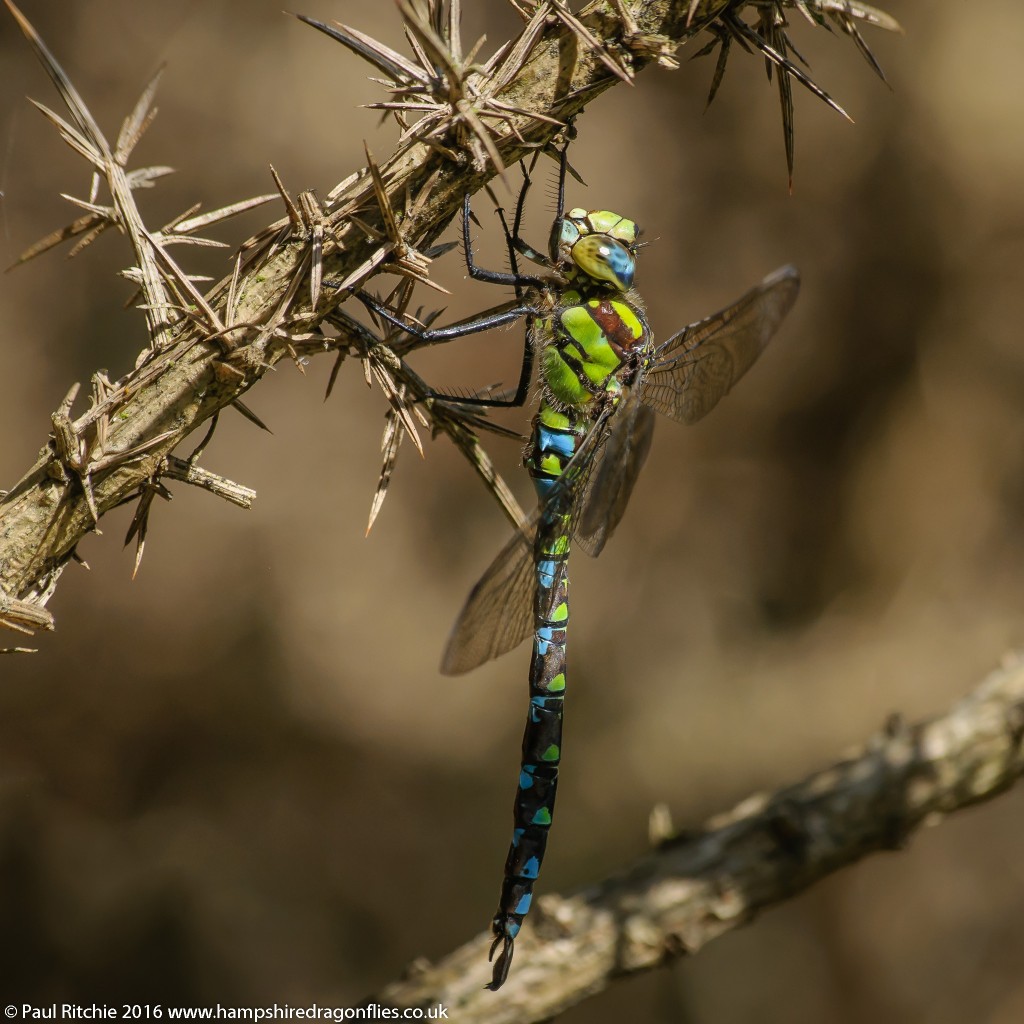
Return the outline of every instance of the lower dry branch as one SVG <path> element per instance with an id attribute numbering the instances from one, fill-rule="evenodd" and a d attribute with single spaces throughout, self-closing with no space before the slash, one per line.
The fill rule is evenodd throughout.
<path id="1" fill-rule="evenodd" d="M 499 995 L 482 989 L 490 974 L 485 960 L 491 936 L 479 936 L 437 964 L 415 963 L 407 977 L 372 997 L 374 1002 L 403 1007 L 443 1004 L 460 1023 L 510 1024 L 544 1020 L 602 990 L 616 977 L 650 969 L 702 948 L 706 943 L 870 853 L 901 848 L 918 827 L 940 823 L 944 816 L 1008 790 L 1024 770 L 1024 661 L 1015 656 L 946 714 L 911 726 L 894 717 L 853 756 L 776 793 L 754 795 L 730 811 L 710 820 L 701 833 L 672 837 L 626 871 L 567 899 L 547 895 L 535 908 L 535 927 L 527 926 L 518 941 L 511 976 Z"/>

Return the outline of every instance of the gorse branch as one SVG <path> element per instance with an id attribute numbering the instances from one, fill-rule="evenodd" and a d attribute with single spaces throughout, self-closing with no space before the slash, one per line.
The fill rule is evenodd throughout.
<path id="1" fill-rule="evenodd" d="M 164 493 L 161 476 L 195 483 L 215 493 L 237 493 L 238 485 L 209 486 L 211 476 L 197 465 L 200 451 L 176 463 L 170 453 L 189 434 L 230 405 L 259 424 L 241 398 L 276 362 L 326 352 L 357 357 L 391 404 L 384 441 L 384 466 L 372 513 L 379 509 L 403 434 L 417 439 L 417 423 L 450 435 L 516 524 L 524 518 L 476 437 L 489 423 L 455 404 L 438 402 L 401 358 L 413 345 L 393 346 L 338 308 L 376 273 L 389 272 L 402 279 L 389 300 L 406 309 L 416 283 L 427 284 L 434 243 L 469 194 L 524 157 L 544 151 L 585 104 L 612 85 L 630 81 L 648 63 L 672 67 L 676 48 L 706 30 L 722 45 L 712 87 L 721 79 L 730 40 L 762 53 L 785 91 L 792 79 L 826 96 L 789 58 L 786 12 L 797 11 L 815 26 L 837 25 L 872 60 L 856 23 L 895 28 L 890 18 L 864 5 L 843 0 L 617 0 L 591 4 L 574 14 L 563 0 L 514 0 L 524 30 L 485 59 L 459 39 L 459 0 L 397 0 L 405 21 L 411 59 L 349 27 L 311 23 L 369 62 L 385 79 L 389 98 L 376 105 L 393 115 L 402 133 L 393 153 L 378 163 L 367 153 L 368 165 L 338 184 L 321 205 L 311 192 L 300 192 L 296 203 L 274 175 L 287 214 L 242 245 L 231 274 L 205 292 L 170 252 L 171 244 L 221 244 L 193 233 L 272 199 L 265 195 L 198 216 L 194 207 L 157 230 L 145 226 L 133 193 L 155 184 L 169 169 L 160 166 L 129 170 L 126 163 L 153 117 L 154 77 L 110 144 L 53 55 L 11 0 L 4 0 L 56 86 L 70 116 L 40 108 L 65 140 L 90 166 L 93 181 L 87 198 L 71 200 L 82 212 L 73 223 L 28 249 L 22 261 L 70 239 L 77 253 L 111 226 L 127 235 L 135 261 L 128 275 L 139 287 L 149 338 L 133 369 L 117 380 L 94 374 L 88 409 L 74 416 L 75 387 L 53 417 L 53 432 L 35 463 L 0 502 L 0 622 L 24 631 L 53 623 L 42 609 L 81 540 L 112 507 L 139 499 L 130 534 L 140 558 L 154 496 Z M 792 101 L 784 91 L 783 120 L 792 161 Z M 110 201 L 98 201 L 101 182 Z"/>

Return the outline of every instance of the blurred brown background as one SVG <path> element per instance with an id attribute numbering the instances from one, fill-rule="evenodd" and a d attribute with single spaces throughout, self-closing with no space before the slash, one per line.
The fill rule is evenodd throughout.
<path id="1" fill-rule="evenodd" d="M 1024 638 L 1024 188 L 1024 98 L 1018 46 L 1024 13 L 1014 1 L 928 7 L 891 0 L 907 36 L 867 32 L 894 88 L 879 83 L 848 42 L 793 22 L 817 77 L 855 116 L 853 127 L 797 89 L 797 170 L 788 195 L 777 98 L 757 60 L 736 51 L 717 102 L 702 116 L 712 62 L 644 73 L 636 89 L 616 88 L 589 107 L 572 157 L 591 187 L 571 189 L 570 202 L 628 212 L 648 229 L 638 281 L 660 336 L 725 304 L 779 263 L 794 262 L 805 276 L 800 303 L 765 357 L 713 416 L 690 431 L 664 424 L 619 536 L 597 564 L 577 556 L 565 775 L 540 893 L 586 885 L 645 850 L 648 809 L 664 800 L 682 825 L 832 761 L 898 709 L 911 719 L 941 712 Z M 114 513 L 82 548 L 93 570 L 68 569 L 50 606 L 60 627 L 34 657 L 0 661 L 0 960 L 5 1000 L 151 1001 L 169 1004 L 352 1003 L 391 979 L 416 955 L 434 958 L 486 927 L 498 893 L 525 706 L 526 648 L 461 680 L 435 671 L 445 634 L 468 589 L 508 533 L 496 506 L 446 441 L 429 444 L 424 462 L 406 445 L 381 519 L 364 541 L 385 405 L 350 364 L 328 404 L 321 403 L 329 361 L 315 360 L 305 379 L 285 364 L 248 397 L 272 436 L 228 414 L 204 460 L 208 467 L 259 489 L 251 514 L 179 485 L 172 506 L 156 506 L 140 577 L 120 544 L 131 512 Z M 905 852 L 868 861 L 673 968 L 630 982 L 565 1016 L 566 1021 L 992 1022 L 1024 1021 L 1024 797 L 1019 790 L 916 837 Z M 166 61 L 157 119 L 135 156 L 180 171 L 141 201 L 155 226 L 199 199 L 207 209 L 270 189 L 270 161 L 291 189 L 328 189 L 362 163 L 362 140 L 386 155 L 395 133 L 357 105 L 379 96 L 366 65 L 280 11 L 280 0 L 23 2 L 111 138 L 155 67 Z M 131 288 L 113 275 L 130 260 L 124 240 L 110 235 L 69 265 L 55 252 L 0 279 L 0 486 L 10 487 L 34 459 L 65 389 L 100 366 L 120 375 L 144 343 L 141 314 L 120 309 Z M 4 263 L 74 214 L 57 193 L 87 194 L 88 172 L 24 98 L 59 101 L 7 16 L 0 18 L 0 259 Z M 415 362 L 432 382 L 470 386 L 515 378 L 519 330 L 449 344 Z M 301 12 L 345 21 L 403 48 L 392 5 L 303 0 Z M 455 253 L 434 266 L 458 316 L 495 302 L 495 289 L 468 284 Z M 498 45 L 517 23 L 499 2 L 471 12 L 464 35 Z M 533 500 L 513 443 L 489 445 L 525 502 Z M 480 197 L 483 253 L 500 262 L 495 225 Z M 226 254 L 191 253 L 192 266 L 220 277 Z M 531 236 L 541 240 L 551 208 L 538 188 Z M 223 234 L 233 245 L 268 220 L 261 212 Z M 507 418 L 526 430 L 528 410 Z"/>

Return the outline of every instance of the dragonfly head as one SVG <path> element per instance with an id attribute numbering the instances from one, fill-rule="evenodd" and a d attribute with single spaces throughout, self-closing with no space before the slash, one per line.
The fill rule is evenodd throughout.
<path id="1" fill-rule="evenodd" d="M 575 207 L 554 224 L 550 243 L 552 261 L 557 265 L 570 267 L 594 281 L 610 285 L 619 290 L 626 290 L 632 286 L 635 270 L 635 259 L 639 229 L 636 223 L 610 211 L 588 211 Z"/>

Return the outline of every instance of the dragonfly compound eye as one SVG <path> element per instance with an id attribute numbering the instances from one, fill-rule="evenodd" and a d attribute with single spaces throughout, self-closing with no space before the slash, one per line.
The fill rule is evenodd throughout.
<path id="1" fill-rule="evenodd" d="M 621 290 L 626 290 L 632 286 L 635 270 L 635 258 L 625 244 L 607 235 L 588 235 L 581 238 L 572 248 L 571 255 L 573 261 L 583 273 L 594 280 L 606 282 Z"/>

